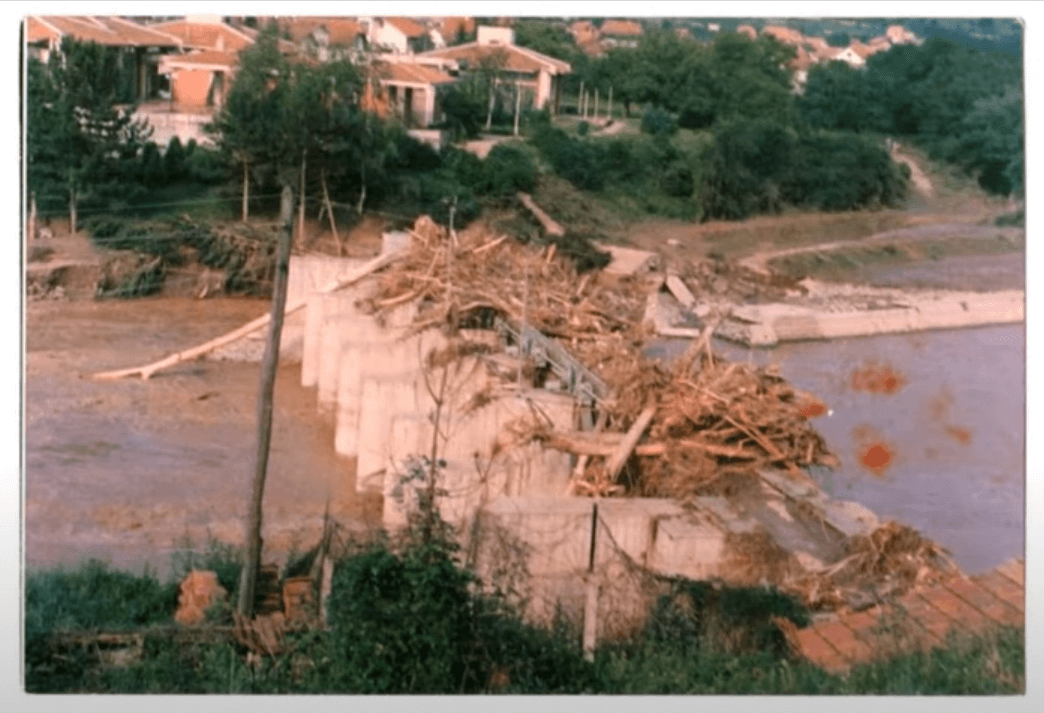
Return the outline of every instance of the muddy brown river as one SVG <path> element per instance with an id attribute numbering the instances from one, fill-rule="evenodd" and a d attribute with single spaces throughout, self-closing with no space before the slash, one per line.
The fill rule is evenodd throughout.
<path id="1" fill-rule="evenodd" d="M 883 519 L 893 519 L 911 526 L 946 547 L 965 571 L 975 573 L 990 569 L 1009 559 L 1024 556 L 1025 526 L 1025 332 L 1023 324 L 785 344 L 770 350 L 744 348 L 718 341 L 715 351 L 733 360 L 780 364 L 781 374 L 797 388 L 813 393 L 830 409 L 812 422 L 842 463 L 838 470 L 817 469 L 814 475 L 827 492 L 838 498 L 860 502 Z M 657 353 L 666 357 L 684 350 L 685 342 L 661 343 Z"/>

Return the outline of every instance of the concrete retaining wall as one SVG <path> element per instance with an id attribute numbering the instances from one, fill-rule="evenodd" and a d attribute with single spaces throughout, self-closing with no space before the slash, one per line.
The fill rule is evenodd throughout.
<path id="1" fill-rule="evenodd" d="M 734 315 L 742 319 L 743 323 L 722 324 L 718 334 L 754 346 L 771 346 L 782 341 L 835 338 L 878 334 L 955 328 L 1019 322 L 1024 320 L 1024 292 L 1017 290 L 991 293 L 952 293 L 930 298 L 909 297 L 909 307 L 852 311 L 829 312 L 786 305 L 769 305 L 744 307 L 734 311 Z"/>
<path id="2" fill-rule="evenodd" d="M 725 543 L 725 531 L 670 499 L 611 499 L 598 501 L 595 519 L 595 501 L 585 498 L 541 497 L 507 497 L 493 501 L 479 513 L 467 547 L 483 580 L 495 587 L 525 586 L 520 596 L 528 601 L 526 616 L 533 620 L 549 624 L 557 611 L 575 619 L 582 617 L 588 585 L 596 590 L 598 638 L 625 635 L 643 623 L 649 604 L 661 589 L 648 572 L 702 579 L 720 575 Z M 523 571 L 529 573 L 524 585 L 509 580 Z"/>

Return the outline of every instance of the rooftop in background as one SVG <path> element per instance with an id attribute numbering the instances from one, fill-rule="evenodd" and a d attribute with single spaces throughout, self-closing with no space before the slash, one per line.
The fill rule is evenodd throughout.
<path id="1" fill-rule="evenodd" d="M 102 45 L 132 47 L 178 47 L 182 45 L 179 38 L 154 27 L 147 27 L 136 22 L 118 17 L 68 16 L 28 16 L 26 23 L 27 42 L 34 43 L 44 41 L 58 42 L 63 37 L 67 36 L 82 41 L 88 42 L 92 41 Z"/>

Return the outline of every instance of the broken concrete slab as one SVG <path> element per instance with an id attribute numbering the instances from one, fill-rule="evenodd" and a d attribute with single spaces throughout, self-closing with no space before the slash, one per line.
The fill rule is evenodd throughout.
<path id="1" fill-rule="evenodd" d="M 608 274 L 624 276 L 650 272 L 657 270 L 661 262 L 657 253 L 601 243 L 595 246 L 611 254 L 612 261 L 602 270 Z"/>

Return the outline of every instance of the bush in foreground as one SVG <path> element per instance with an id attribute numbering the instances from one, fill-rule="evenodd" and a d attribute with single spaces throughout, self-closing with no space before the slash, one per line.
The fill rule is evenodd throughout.
<path id="1" fill-rule="evenodd" d="M 476 577 L 457 562 L 452 546 L 422 541 L 397 550 L 379 542 L 344 559 L 337 567 L 329 605 L 331 629 L 289 634 L 282 654 L 250 662 L 232 642 L 210 643 L 146 637 L 143 658 L 123 666 L 100 665 L 89 650 L 66 650 L 56 657 L 47 637 L 57 628 L 136 628 L 170 620 L 175 604 L 175 586 L 89 564 L 75 572 L 39 573 L 28 578 L 26 598 L 26 687 L 33 692 L 181 693 L 369 693 L 806 694 L 1014 694 L 1025 690 L 1024 632 L 1011 628 L 974 638 L 948 640 L 946 648 L 927 653 L 911 653 L 856 668 L 846 677 L 832 675 L 814 666 L 791 659 L 770 619 L 775 614 L 805 624 L 805 612 L 787 597 L 766 589 L 732 589 L 681 580 L 651 613 L 645 629 L 628 641 L 602 643 L 592 664 L 581 656 L 578 633 L 565 627 L 549 630 L 528 625 L 501 599 L 479 593 Z"/>

